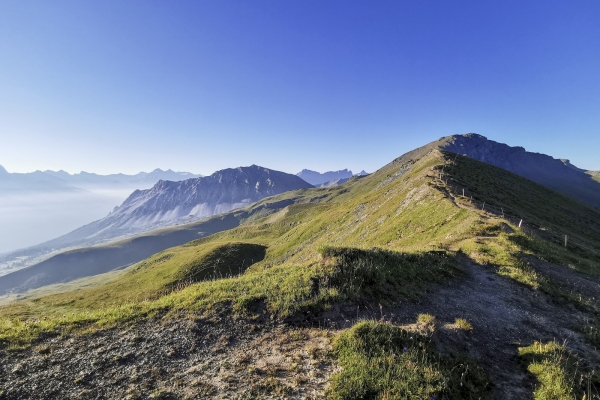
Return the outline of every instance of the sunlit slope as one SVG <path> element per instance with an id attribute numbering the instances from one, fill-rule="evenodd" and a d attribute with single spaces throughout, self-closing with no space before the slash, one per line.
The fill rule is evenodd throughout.
<path id="1" fill-rule="evenodd" d="M 521 223 L 527 235 L 514 236 L 513 240 L 530 249 L 530 251 L 559 264 L 566 265 L 597 276 L 600 275 L 600 212 L 596 208 L 497 167 L 451 153 L 444 153 L 446 163 L 439 171 L 438 179 L 441 189 L 460 206 L 480 208 L 499 217 L 505 214 L 505 221 L 517 225 Z M 564 247 L 565 234 L 568 239 L 567 248 Z M 465 188 L 465 197 L 461 196 Z"/>
<path id="2" fill-rule="evenodd" d="M 257 302 L 264 302 L 268 312 L 284 317 L 302 310 L 323 310 L 339 300 L 393 302 L 394 296 L 418 296 L 429 284 L 461 274 L 458 259 L 460 252 L 476 260 L 500 266 L 503 273 L 529 284 L 536 284 L 521 267 L 520 256 L 526 254 L 555 259 L 564 265 L 568 263 L 589 273 L 598 274 L 600 259 L 591 251 L 564 249 L 557 243 L 522 232 L 514 222 L 480 210 L 476 200 L 484 201 L 541 226 L 561 227 L 568 234 L 595 249 L 599 247 L 598 211 L 504 170 L 454 154 L 434 150 L 418 159 L 391 163 L 371 175 L 334 188 L 304 190 L 301 195 L 284 194 L 268 201 L 290 201 L 284 208 L 268 207 L 263 203 L 237 212 L 240 226 L 156 254 L 132 270 L 103 287 L 64 293 L 19 303 L 0 309 L 2 324 L 0 337 L 12 341 L 34 336 L 39 332 L 74 323 L 107 323 L 180 309 L 210 309 L 231 303 L 235 312 L 251 313 Z M 22 317 L 36 317 L 40 322 L 25 328 Z M 194 271 L 210 271 L 221 264 L 220 274 L 197 275 Z M 463 187 L 468 196 L 460 196 Z"/>
<path id="3" fill-rule="evenodd" d="M 422 159 L 406 173 L 404 179 L 395 179 L 384 171 L 359 179 L 355 179 L 340 188 L 312 189 L 304 192 L 304 204 L 291 204 L 282 210 L 256 205 L 243 221 L 245 225 L 159 253 L 139 265 L 152 267 L 130 272 L 103 287 L 45 297 L 28 302 L 22 302 L 2 310 L 3 315 L 56 315 L 102 309 L 119 304 L 155 299 L 157 293 L 168 290 L 174 283 L 183 281 L 181 270 L 194 259 L 200 263 L 215 243 L 244 242 L 268 247 L 264 259 L 254 264 L 240 279 L 249 279 L 270 280 L 272 274 L 296 277 L 295 284 L 309 285 L 296 293 L 302 298 L 310 295 L 310 282 L 322 268 L 317 250 L 321 245 L 368 248 L 376 246 L 391 250 L 409 249 L 419 252 L 440 248 L 440 243 L 454 240 L 460 235 L 468 236 L 469 221 L 475 221 L 476 215 L 456 207 L 439 192 L 431 187 L 431 176 L 434 167 L 441 162 L 439 153 Z M 232 294 L 227 289 L 221 293 L 211 289 L 211 297 L 228 297 Z M 256 286 L 259 290 L 269 285 L 265 283 Z M 199 285 L 208 286 L 218 284 L 211 282 Z M 316 297 L 328 297 L 323 292 Z M 243 287 L 239 282 L 231 285 Z M 154 279 L 159 272 L 161 279 Z M 297 298 L 289 302 L 301 302 Z M 442 264 L 447 262 L 440 256 Z M 308 298 L 301 301 L 313 302 Z M 248 213 L 247 209 L 238 213 Z"/>

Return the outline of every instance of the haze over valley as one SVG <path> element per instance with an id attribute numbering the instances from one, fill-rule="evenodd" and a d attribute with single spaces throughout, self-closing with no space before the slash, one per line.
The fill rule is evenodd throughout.
<path id="1" fill-rule="evenodd" d="M 31 173 L 9 173 L 5 167 L 0 166 L 0 239 L 0 254 L 38 244 L 65 234 L 81 226 L 104 217 L 125 200 L 134 190 L 150 188 L 161 179 L 176 181 L 201 176 L 190 173 L 156 170 L 149 173 L 100 175 L 83 172 L 78 174 L 69 174 L 63 171 L 38 171 Z"/>

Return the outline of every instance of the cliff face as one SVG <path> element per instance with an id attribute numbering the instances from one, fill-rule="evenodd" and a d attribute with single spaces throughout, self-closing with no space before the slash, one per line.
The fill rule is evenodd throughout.
<path id="1" fill-rule="evenodd" d="M 289 191 L 312 186 L 296 176 L 254 165 L 249 167 L 243 167 L 219 171 L 210 176 L 186 180 L 179 182 L 161 181 L 149 190 L 136 191 L 129 196 L 122 205 L 116 208 L 105 220 L 113 226 L 126 229 L 166 223 L 182 219 L 196 219 L 221 213 L 245 206 L 266 197 Z"/>

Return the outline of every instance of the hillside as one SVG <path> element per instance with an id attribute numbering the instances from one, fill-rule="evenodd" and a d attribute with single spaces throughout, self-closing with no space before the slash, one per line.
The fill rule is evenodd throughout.
<path id="1" fill-rule="evenodd" d="M 600 183 L 600 171 L 586 171 L 587 174 L 593 177 L 591 178 L 595 180 Z"/>
<path id="2" fill-rule="evenodd" d="M 142 260 L 158 252 L 174 246 L 180 245 L 211 234 L 239 226 L 244 221 L 254 219 L 297 202 L 309 201 L 310 199 L 303 196 L 305 189 L 272 198 L 267 198 L 245 209 L 232 211 L 195 222 L 168 228 L 157 229 L 147 233 L 107 244 L 66 251 L 53 256 L 34 265 L 0 277 L 0 296 L 9 293 L 21 293 L 25 291 L 51 284 L 68 282 L 80 278 L 104 273 L 112 270 L 124 268 L 131 264 Z"/>
<path id="3" fill-rule="evenodd" d="M 569 160 L 557 159 L 544 154 L 528 152 L 522 147 L 512 147 L 505 144 L 496 142 L 478 134 L 468 133 L 470 134 L 447 136 L 403 155 L 398 161 L 402 161 L 420 157 L 434 149 L 453 152 L 499 167 L 560 192 L 596 207 L 600 207 L 600 184 L 583 170 L 571 164 Z"/>
<path id="4" fill-rule="evenodd" d="M 353 178 L 339 187 L 306 189 L 277 196 L 226 215 L 236 220 L 232 228 L 163 251 L 133 266 L 104 285 L 22 301 L 0 308 L 0 339 L 5 346 L 24 349 L 3 351 L 0 391 L 9 398 L 26 398 L 34 392 L 41 397 L 126 397 L 221 398 L 226 395 L 243 398 L 461 398 L 522 399 L 554 393 L 554 398 L 567 399 L 597 396 L 600 334 L 600 310 L 597 298 L 600 278 L 600 214 L 592 207 L 502 169 L 453 153 L 433 149 L 402 156 L 369 176 Z"/>

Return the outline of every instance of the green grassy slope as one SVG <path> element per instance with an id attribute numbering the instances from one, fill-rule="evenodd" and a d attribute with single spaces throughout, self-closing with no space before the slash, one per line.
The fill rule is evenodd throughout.
<path id="1" fill-rule="evenodd" d="M 180 245 L 201 237 L 249 223 L 275 213 L 292 204 L 331 201 L 343 196 L 347 189 L 337 187 L 309 190 L 303 189 L 264 199 L 244 209 L 236 210 L 191 223 L 160 229 L 130 238 L 116 241 L 107 244 L 67 251 L 56 255 L 30 267 L 0 277 L 0 295 L 17 288 L 21 291 L 100 274 L 130 265 L 168 248 Z"/>
<path id="2" fill-rule="evenodd" d="M 418 298 L 432 289 L 431 285 L 462 276 L 461 262 L 466 258 L 495 267 L 498 273 L 554 295 L 558 290 L 528 267 L 527 257 L 538 257 L 592 275 L 600 276 L 600 213 L 584 204 L 498 168 L 450 153 L 434 150 L 416 159 L 401 157 L 368 177 L 353 179 L 339 187 L 298 191 L 266 199 L 252 206 L 219 216 L 230 228 L 160 252 L 114 276 L 106 284 L 39 297 L 0 307 L 0 344 L 16 346 L 25 345 L 43 332 L 83 331 L 128 323 L 155 316 L 174 316 L 197 311 L 208 315 L 226 308 L 236 315 L 254 318 L 264 310 L 279 318 L 296 317 L 328 310 L 341 303 L 392 305 L 401 300 Z M 394 326 L 381 322 L 360 322 L 334 340 L 334 353 L 343 369 L 332 377 L 328 396 L 335 399 L 419 397 L 482 398 L 490 388 L 486 371 L 462 354 L 439 354 L 423 330 Z M 524 365 L 539 381 L 534 394 L 541 399 L 548 393 L 562 393 L 564 399 L 582 390 L 573 380 L 570 362 L 556 363 L 562 353 L 552 350 L 530 356 L 535 347 L 520 348 Z M 560 240 L 565 234 L 571 239 L 568 247 Z M 561 294 L 570 302 L 570 294 Z"/>
<path id="3" fill-rule="evenodd" d="M 418 296 L 428 284 L 461 274 L 456 259 L 461 252 L 476 260 L 497 265 L 501 272 L 527 284 L 537 285 L 536 278 L 523 266 L 520 256 L 529 253 L 559 261 L 591 274 L 600 274 L 600 258 L 592 252 L 579 249 L 565 249 L 551 240 L 536 237 L 519 230 L 514 222 L 478 211 L 468 199 L 450 195 L 464 188 L 477 200 L 485 201 L 541 226 L 564 232 L 595 250 L 600 242 L 600 214 L 591 208 L 503 170 L 469 159 L 434 150 L 420 159 L 392 163 L 371 175 L 334 188 L 312 189 L 276 196 L 248 208 L 227 214 L 240 221 L 237 227 L 158 253 L 105 286 L 47 296 L 0 308 L 0 341 L 22 344 L 41 332 L 61 327 L 98 326 L 181 309 L 210 310 L 230 303 L 236 313 L 252 314 L 255 305 L 262 301 L 271 313 L 284 317 L 303 310 L 325 310 L 340 301 L 393 300 L 393 296 Z M 284 208 L 267 205 L 276 202 L 287 204 Z M 215 275 L 215 264 L 224 267 Z M 226 279 L 215 279 L 223 275 L 234 275 Z"/>
<path id="4" fill-rule="evenodd" d="M 505 214 L 506 220 L 516 225 L 522 220 L 527 233 L 532 235 L 513 236 L 511 240 L 550 261 L 569 266 L 595 276 L 600 276 L 600 214 L 599 210 L 528 180 L 496 167 L 478 162 L 469 158 L 446 153 L 447 163 L 441 170 L 444 182 L 444 190 L 454 195 L 456 202 L 473 207 L 484 207 L 498 215 Z M 564 235 L 568 236 L 568 249 L 564 248 Z M 464 187 L 465 197 L 461 196 Z M 470 201 L 471 196 L 474 202 Z"/>

